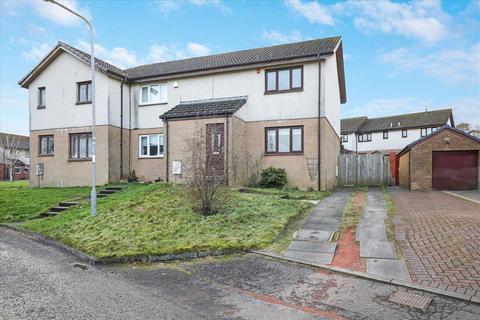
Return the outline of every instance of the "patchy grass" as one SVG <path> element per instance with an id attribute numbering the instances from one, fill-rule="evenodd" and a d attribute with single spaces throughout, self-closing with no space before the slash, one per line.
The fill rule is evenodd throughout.
<path id="1" fill-rule="evenodd" d="M 74 200 L 85 197 L 89 194 L 89 187 L 58 188 L 29 188 L 27 181 L 17 181 L 13 182 L 0 182 L 0 223 L 6 223 L 22 221 L 36 217 L 42 212 L 57 204 L 62 201 Z"/>
<path id="2" fill-rule="evenodd" d="M 258 194 L 279 196 L 285 199 L 300 200 L 321 200 L 326 197 L 330 193 L 323 191 L 303 191 L 295 188 L 286 187 L 282 188 L 248 188 L 242 189 L 244 192 Z"/>
<path id="3" fill-rule="evenodd" d="M 368 187 L 356 187 L 345 208 L 342 218 L 341 222 L 338 229 L 338 234 L 342 234 L 347 228 L 352 227 L 356 227 L 361 216 L 363 211 L 364 206 L 365 206 L 367 201 L 367 197 Z"/>
<path id="4" fill-rule="evenodd" d="M 314 206 L 310 202 L 284 199 L 274 196 L 235 192 L 231 191 L 222 213 L 205 218 L 193 211 L 192 206 L 185 195 L 184 186 L 165 183 L 146 185 L 133 185 L 127 190 L 99 200 L 97 217 L 90 217 L 88 205 L 75 207 L 58 216 L 25 222 L 23 227 L 57 240 L 98 258 L 108 258 L 143 255 L 158 255 L 196 251 L 223 250 L 242 250 L 266 247 L 276 239 L 288 223 Z"/>
<path id="5" fill-rule="evenodd" d="M 386 200 L 387 206 L 387 219 L 385 219 L 385 224 L 387 236 L 388 241 L 395 241 L 394 234 L 393 218 L 395 214 L 395 210 L 393 202 L 390 194 L 388 191 L 387 187 L 383 186 L 382 187 L 381 189 L 384 194 Z"/>

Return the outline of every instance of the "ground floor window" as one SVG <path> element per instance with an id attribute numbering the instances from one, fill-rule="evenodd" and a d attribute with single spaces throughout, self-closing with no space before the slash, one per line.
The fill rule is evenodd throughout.
<path id="1" fill-rule="evenodd" d="M 75 133 L 70 135 L 70 159 L 83 160 L 91 159 L 92 153 L 92 142 L 93 142 L 91 133 Z"/>
<path id="2" fill-rule="evenodd" d="M 278 154 L 299 153 L 303 153 L 303 126 L 293 126 L 291 127 L 281 127 L 265 128 L 265 154 Z"/>
<path id="3" fill-rule="evenodd" d="M 164 151 L 164 134 L 153 134 L 149 135 L 139 135 L 139 157 L 163 157 Z"/>
<path id="4" fill-rule="evenodd" d="M 52 135 L 46 135 L 44 136 L 39 136 L 39 155 L 53 155 L 54 153 L 54 136 Z"/>

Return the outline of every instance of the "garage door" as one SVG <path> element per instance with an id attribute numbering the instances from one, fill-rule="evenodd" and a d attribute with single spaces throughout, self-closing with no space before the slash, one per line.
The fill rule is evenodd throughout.
<path id="1" fill-rule="evenodd" d="M 432 187 L 436 189 L 451 190 L 455 190 L 478 189 L 478 151 L 474 151 L 449 151 L 433 152 L 432 157 Z"/>

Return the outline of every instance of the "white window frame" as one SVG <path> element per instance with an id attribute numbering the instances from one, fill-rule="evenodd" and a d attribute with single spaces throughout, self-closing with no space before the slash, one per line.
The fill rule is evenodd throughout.
<path id="1" fill-rule="evenodd" d="M 168 103 L 168 96 L 167 83 L 153 83 L 151 84 L 145 85 L 141 85 L 139 88 L 139 95 L 138 99 L 140 107 L 142 105 L 161 104 Z M 152 100 L 150 93 L 151 93 L 150 88 L 153 86 L 158 86 L 159 88 L 159 96 L 158 100 Z M 142 92 L 143 88 L 148 88 L 148 101 L 143 101 L 143 97 Z"/>
<path id="2" fill-rule="evenodd" d="M 138 157 L 141 158 L 163 158 L 164 156 L 165 144 L 164 134 L 145 134 L 143 135 L 139 135 L 138 140 Z M 150 137 L 153 137 L 151 136 L 155 136 L 157 137 L 158 149 L 157 155 L 150 155 Z M 142 137 L 147 137 L 147 155 L 142 155 L 141 150 L 142 152 L 142 147 L 141 143 Z M 160 150 L 160 146 L 163 146 L 163 150 L 161 153 Z M 160 144 L 160 137 L 162 137 L 162 144 Z"/>
<path id="3" fill-rule="evenodd" d="M 421 131 L 421 137 L 423 137 L 427 135 L 428 135 L 428 128 L 422 128 L 420 129 Z"/>
<path id="4" fill-rule="evenodd" d="M 348 142 L 348 134 L 342 134 L 342 142 Z"/>

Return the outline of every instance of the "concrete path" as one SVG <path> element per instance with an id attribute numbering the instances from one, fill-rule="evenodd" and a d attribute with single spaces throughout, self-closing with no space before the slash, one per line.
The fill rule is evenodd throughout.
<path id="1" fill-rule="evenodd" d="M 480 204 L 480 190 L 461 190 L 457 191 L 445 191 L 443 192 L 457 197 L 466 200 L 473 202 L 477 204 Z"/>
<path id="2" fill-rule="evenodd" d="M 404 261 L 396 259 L 395 248 L 393 243 L 387 239 L 385 220 L 387 217 L 387 206 L 384 194 L 379 188 L 370 188 L 367 197 L 367 203 L 357 228 L 356 238 L 360 243 L 360 256 L 366 259 L 366 270 L 367 274 L 384 276 L 406 281 L 411 281 L 409 274 Z"/>
<path id="3" fill-rule="evenodd" d="M 336 247 L 336 243 L 329 242 L 333 234 L 337 229 L 339 225 L 346 205 L 352 191 L 348 189 L 343 189 L 333 193 L 321 202 L 313 211 L 299 230 L 295 234 L 294 239 L 283 256 L 290 258 L 306 262 L 321 264 L 328 264 L 332 262 Z"/>

